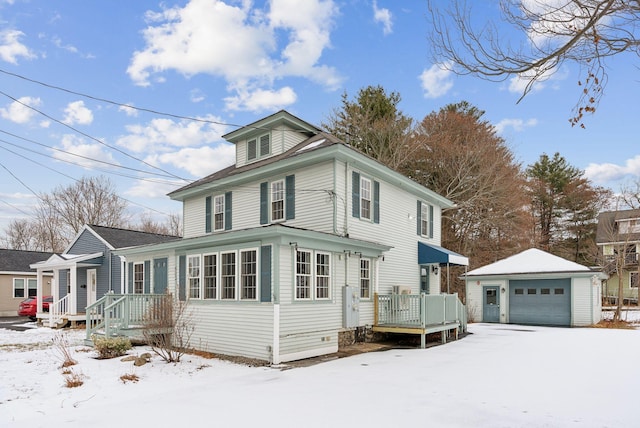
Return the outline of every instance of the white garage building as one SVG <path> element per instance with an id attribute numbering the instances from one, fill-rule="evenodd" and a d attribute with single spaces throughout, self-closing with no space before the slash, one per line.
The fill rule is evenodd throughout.
<path id="1" fill-rule="evenodd" d="M 530 249 L 499 261 L 470 271 L 465 274 L 467 303 L 470 321 L 518 324 L 563 326 L 584 326 L 598 323 L 601 319 L 601 281 L 607 277 L 603 273 L 537 249 Z"/>

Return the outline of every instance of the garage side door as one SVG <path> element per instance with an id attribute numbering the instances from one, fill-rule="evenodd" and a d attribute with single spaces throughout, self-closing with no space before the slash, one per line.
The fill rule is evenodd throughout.
<path id="1" fill-rule="evenodd" d="M 571 279 L 523 280 L 509 280 L 509 323 L 518 324 L 569 326 L 571 321 Z"/>

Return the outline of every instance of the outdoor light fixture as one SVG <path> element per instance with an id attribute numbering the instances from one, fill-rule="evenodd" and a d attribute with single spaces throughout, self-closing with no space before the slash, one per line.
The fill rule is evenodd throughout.
<path id="1" fill-rule="evenodd" d="M 432 265 L 431 267 L 431 271 L 435 274 L 439 273 L 438 272 L 438 266 L 436 265 Z"/>

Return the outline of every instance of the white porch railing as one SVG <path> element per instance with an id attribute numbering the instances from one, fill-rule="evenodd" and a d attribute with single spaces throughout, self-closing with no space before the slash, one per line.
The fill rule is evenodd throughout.
<path id="1" fill-rule="evenodd" d="M 64 315 L 68 315 L 69 305 L 69 295 L 66 295 L 57 301 L 50 303 L 49 308 L 48 326 L 51 328 L 55 327 L 59 321 L 63 319 Z"/>
<path id="2" fill-rule="evenodd" d="M 163 306 L 164 300 L 168 297 L 163 294 L 116 294 L 110 293 L 105 295 L 86 309 L 86 338 L 85 342 L 89 343 L 93 334 L 99 332 L 108 337 L 113 336 L 124 335 L 127 330 L 141 329 L 146 321 L 151 317 L 162 313 L 157 309 Z"/>

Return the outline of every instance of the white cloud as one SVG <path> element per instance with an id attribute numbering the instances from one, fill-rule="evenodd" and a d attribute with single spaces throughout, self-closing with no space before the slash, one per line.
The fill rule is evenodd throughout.
<path id="1" fill-rule="evenodd" d="M 388 35 L 388 34 L 392 33 L 392 15 L 389 9 L 383 8 L 378 8 L 376 0 L 373 1 L 374 20 L 377 22 L 382 23 L 383 27 L 383 31 L 384 35 Z"/>
<path id="2" fill-rule="evenodd" d="M 640 154 L 634 157 L 626 160 L 625 165 L 618 165 L 610 163 L 605 163 L 599 164 L 593 163 L 589 164 L 585 170 L 585 176 L 595 183 L 599 184 L 603 184 L 607 182 L 620 180 L 628 176 L 640 177 Z"/>
<path id="3" fill-rule="evenodd" d="M 530 119 L 526 120 L 520 119 L 504 119 L 494 126 L 498 134 L 503 134 L 507 128 L 511 128 L 515 131 L 519 132 L 524 130 L 526 128 L 536 126 L 538 122 L 537 119 Z"/>
<path id="4" fill-rule="evenodd" d="M 166 8 L 161 12 L 148 12 L 147 17 L 151 24 L 143 31 L 146 47 L 133 54 L 127 73 L 136 84 L 145 86 L 150 84 L 150 79 L 167 70 L 174 70 L 188 76 L 204 73 L 222 77 L 227 81 L 229 90 L 234 93 L 230 98 L 232 108 L 246 108 L 246 104 L 237 102 L 237 97 L 248 98 L 241 92 L 264 91 L 282 92 L 272 89 L 273 82 L 277 79 L 289 76 L 303 77 L 319 83 L 330 89 L 337 89 L 342 79 L 333 68 L 318 63 L 323 51 L 330 46 L 330 32 L 338 10 L 332 0 L 310 0 L 303 2 L 292 0 L 274 0 L 268 3 L 269 10 L 252 9 L 252 2 L 235 3 L 212 0 L 192 0 L 183 7 Z M 277 44 L 283 34 L 288 38 L 282 47 Z"/>
<path id="5" fill-rule="evenodd" d="M 30 106 L 36 108 L 40 106 L 42 102 L 40 98 L 28 97 L 22 97 L 11 103 L 5 108 L 0 108 L 0 116 L 15 123 L 24 124 L 28 123 L 37 113 L 37 112 L 27 106 Z"/>
<path id="6" fill-rule="evenodd" d="M 440 65 L 436 64 L 427 69 L 425 69 L 419 77 L 424 93 L 425 98 L 436 98 L 445 95 L 453 86 L 453 73 L 447 69 L 447 64 Z"/>
<path id="7" fill-rule="evenodd" d="M 174 184 L 167 182 L 161 182 L 149 180 L 136 180 L 134 185 L 130 188 L 124 191 L 124 194 L 131 197 L 142 198 L 160 198 L 164 201 L 166 199 L 166 195 L 177 188 L 184 186 L 185 183 L 181 181 Z"/>
<path id="8" fill-rule="evenodd" d="M 297 96 L 291 87 L 285 87 L 278 90 L 266 90 L 258 89 L 252 92 L 244 90 L 239 91 L 238 95 L 225 98 L 228 108 L 232 110 L 246 110 L 258 112 L 282 109 L 296 102 Z"/>
<path id="9" fill-rule="evenodd" d="M 171 165 L 186 171 L 195 177 L 202 177 L 229 166 L 235 163 L 235 145 L 226 142 L 222 142 L 214 146 L 210 145 L 197 148 L 184 148 L 176 152 L 154 155 L 147 158 L 146 161 L 152 164 L 162 164 Z"/>
<path id="10" fill-rule="evenodd" d="M 77 124 L 86 125 L 93 123 L 93 115 L 91 110 L 84 106 L 84 101 L 79 100 L 68 104 L 64 111 L 65 112 L 65 116 L 62 122 L 69 125 L 73 125 Z"/>
<path id="11" fill-rule="evenodd" d="M 118 111 L 123 112 L 128 116 L 131 117 L 137 117 L 138 115 L 138 110 L 132 107 L 130 107 L 126 105 L 123 105 L 119 106 Z M 129 105 L 133 106 L 134 105 L 130 103 Z"/>
<path id="12" fill-rule="evenodd" d="M 149 152 L 160 153 L 173 151 L 177 148 L 198 146 L 216 141 L 226 132 L 227 126 L 219 124 L 222 120 L 210 115 L 199 119 L 217 123 L 202 122 L 187 120 L 175 121 L 171 119 L 163 118 L 154 119 L 145 125 L 130 125 L 126 127 L 129 134 L 118 138 L 117 144 L 137 153 Z"/>
<path id="13" fill-rule="evenodd" d="M 64 152 L 56 150 L 52 151 L 52 156 L 59 160 L 78 164 L 86 169 L 99 168 L 109 168 L 109 166 L 93 160 L 98 160 L 118 165 L 119 163 L 115 160 L 110 152 L 106 151 L 104 147 L 98 143 L 88 143 L 83 139 L 72 134 L 65 134 L 62 138 L 60 144 L 57 148 L 63 150 Z"/>
<path id="14" fill-rule="evenodd" d="M 16 30 L 9 30 L 0 31 L 0 58 L 5 61 L 13 64 L 17 64 L 18 57 L 22 57 L 26 59 L 32 59 L 36 57 L 26 45 L 22 44 L 19 40 L 21 36 L 25 36 L 23 32 Z"/>
<path id="15" fill-rule="evenodd" d="M 202 91 L 198 89 L 192 89 L 190 92 L 190 101 L 194 103 L 198 103 L 204 101 L 206 97 Z"/>

